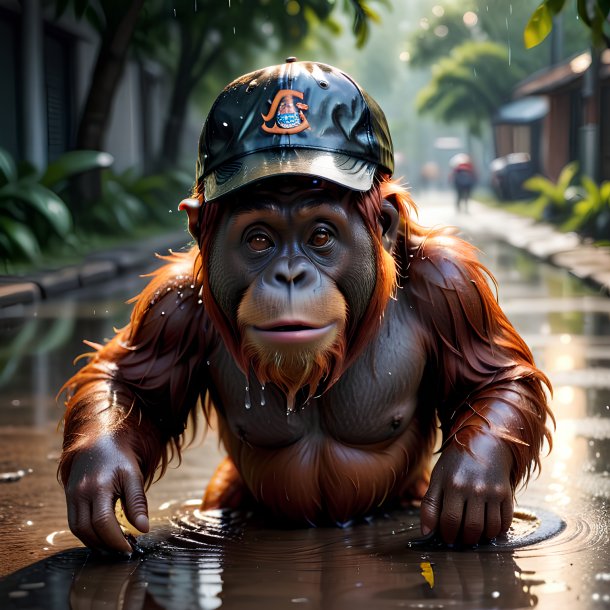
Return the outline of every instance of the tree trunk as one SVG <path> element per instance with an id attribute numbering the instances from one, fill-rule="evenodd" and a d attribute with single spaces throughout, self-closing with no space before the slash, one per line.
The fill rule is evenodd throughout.
<path id="1" fill-rule="evenodd" d="M 87 98 L 77 131 L 76 149 L 103 150 L 114 97 L 124 69 L 131 40 L 144 0 L 133 0 L 129 4 L 123 5 L 124 11 L 113 25 L 109 25 L 103 35 Z M 101 194 L 101 176 L 99 171 L 93 171 L 81 175 L 75 182 L 73 205 L 77 214 L 83 209 L 86 203 L 99 198 Z"/>
<path id="2" fill-rule="evenodd" d="M 201 48 L 203 44 L 203 37 L 198 33 L 198 37 L 194 41 L 189 24 L 182 24 L 180 30 L 181 50 L 170 103 L 164 129 L 162 144 L 158 157 L 157 167 L 159 171 L 175 165 L 179 162 L 181 142 L 188 109 L 189 99 L 196 85 L 218 57 L 220 44 L 215 49 L 211 50 L 205 58 L 201 58 Z"/>
<path id="3" fill-rule="evenodd" d="M 176 164 L 178 160 L 180 151 L 180 143 L 182 138 L 185 119 L 188 106 L 188 101 L 194 85 L 191 78 L 190 72 L 192 68 L 192 55 L 185 37 L 181 37 L 181 52 L 177 71 L 174 83 L 163 134 L 161 149 L 158 156 L 158 169 L 161 171 Z"/>

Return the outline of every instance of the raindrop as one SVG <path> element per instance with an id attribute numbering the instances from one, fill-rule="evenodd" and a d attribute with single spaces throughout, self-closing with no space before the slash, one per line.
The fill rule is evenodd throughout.
<path id="1" fill-rule="evenodd" d="M 247 384 L 245 387 L 245 393 L 246 391 L 245 398 L 245 407 L 246 409 L 250 409 L 251 407 L 251 400 L 250 396 L 249 387 Z"/>
<path id="2" fill-rule="evenodd" d="M 260 405 L 263 406 L 266 404 L 265 396 L 264 394 L 265 386 L 263 385 L 261 385 L 261 390 Z"/>

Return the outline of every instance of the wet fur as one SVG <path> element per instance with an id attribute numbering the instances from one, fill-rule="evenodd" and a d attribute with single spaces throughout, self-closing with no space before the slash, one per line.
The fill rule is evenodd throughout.
<path id="1" fill-rule="evenodd" d="M 453 442 L 467 452 L 472 435 L 493 434 L 510 445 L 514 458 L 511 480 L 513 488 L 540 467 L 540 452 L 545 438 L 552 444 L 547 422 L 552 418 L 545 391 L 551 385 L 534 364 L 530 351 L 503 313 L 490 286 L 490 275 L 477 259 L 476 250 L 446 229 L 428 231 L 414 222 L 415 207 L 407 192 L 395 182 L 383 181 L 370 192 L 357 197 L 355 202 L 371 233 L 376 252 L 377 288 L 361 321 L 347 319 L 341 358 L 333 358 L 325 373 L 333 383 L 362 352 L 376 334 L 387 303 L 396 290 L 404 290 L 420 323 L 427 331 L 427 363 L 416 418 L 410 429 L 409 450 L 405 460 L 408 476 L 361 462 L 357 476 L 376 492 L 357 507 L 341 505 L 341 493 L 325 499 L 325 507 L 333 516 L 349 518 L 350 510 L 366 511 L 380 498 L 396 495 L 421 497 L 427 480 L 428 461 L 435 435 L 435 412 L 440 420 L 444 446 Z M 75 454 L 109 432 L 135 450 L 147 485 L 164 473 L 169 460 L 183 449 L 187 420 L 194 419 L 195 407 L 200 399 L 209 422 L 214 408 L 210 396 L 199 396 L 207 382 L 205 362 L 210 346 L 222 340 L 242 370 L 249 370 L 249 353 L 241 349 L 241 332 L 236 322 L 228 319 L 213 299 L 207 278 L 207 255 L 218 221 L 218 206 L 203 205 L 200 216 L 201 240 L 188 251 L 161 257 L 165 264 L 152 275 L 149 284 L 134 301 L 130 323 L 104 345 L 92 345 L 96 351 L 86 355 L 88 361 L 64 386 L 66 400 L 64 445 L 58 471 L 62 482 L 66 483 Z M 383 249 L 378 223 L 382 197 L 394 203 L 402 219 L 401 233 L 392 256 Z M 510 426 L 494 424 L 494 411 L 499 403 L 511 411 Z M 299 462 L 312 448 L 295 445 L 283 467 Z M 258 460 L 266 460 L 262 452 L 248 462 L 249 477 L 256 482 Z M 220 437 L 229 447 L 236 443 L 220 416 Z M 323 473 L 330 486 L 345 484 L 332 467 Z M 305 495 L 292 498 L 285 508 L 288 515 L 299 502 L 311 502 Z M 279 499 L 285 490 L 276 490 Z"/>

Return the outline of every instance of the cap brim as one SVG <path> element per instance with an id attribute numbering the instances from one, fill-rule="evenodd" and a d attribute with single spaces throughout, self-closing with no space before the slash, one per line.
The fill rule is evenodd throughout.
<path id="1" fill-rule="evenodd" d="M 294 148 L 261 151 L 250 154 L 228 163 L 204 177 L 204 196 L 206 201 L 211 201 L 221 197 L 235 190 L 263 179 L 281 175 L 300 175 L 322 178 L 356 191 L 366 191 L 371 188 L 377 167 L 375 163 L 338 153 L 314 149 Z"/>

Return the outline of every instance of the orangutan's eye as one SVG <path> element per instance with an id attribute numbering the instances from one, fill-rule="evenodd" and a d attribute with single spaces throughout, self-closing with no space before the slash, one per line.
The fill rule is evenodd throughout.
<path id="1" fill-rule="evenodd" d="M 266 235 L 261 233 L 257 233 L 250 236 L 247 241 L 248 245 L 250 249 L 256 252 L 262 252 L 272 247 L 273 243 L 271 239 Z"/>
<path id="2" fill-rule="evenodd" d="M 317 228 L 311 237 L 309 242 L 312 246 L 317 248 L 321 248 L 328 245 L 331 241 L 332 237 L 330 231 L 325 228 Z"/>

